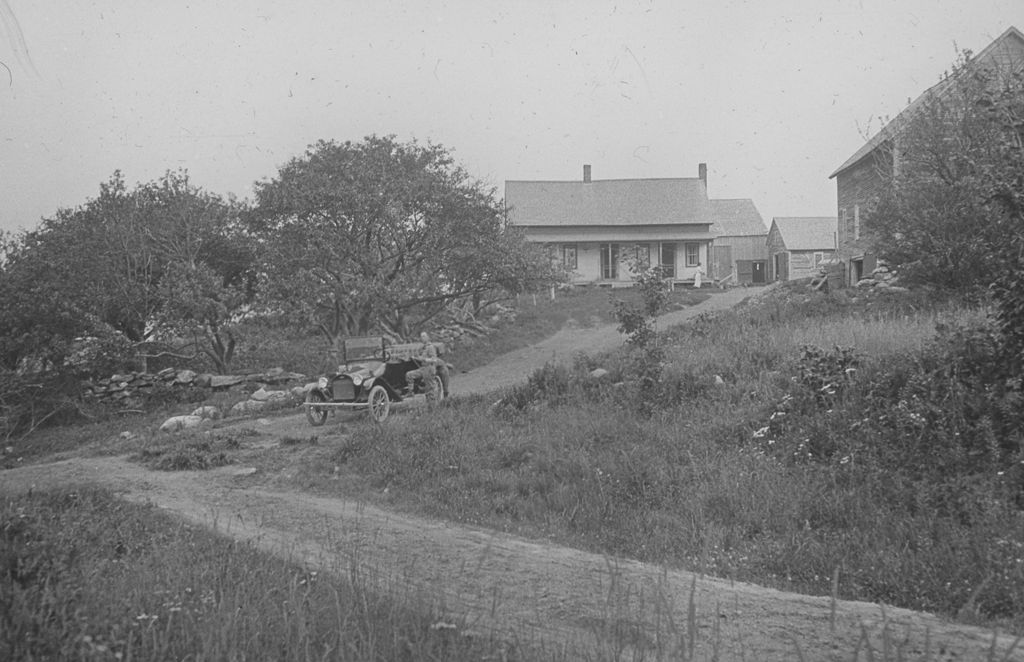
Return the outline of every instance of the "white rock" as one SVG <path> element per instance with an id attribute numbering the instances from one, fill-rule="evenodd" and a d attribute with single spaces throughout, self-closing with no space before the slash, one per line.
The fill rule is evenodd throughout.
<path id="1" fill-rule="evenodd" d="M 219 408 L 211 405 L 208 405 L 199 407 L 192 412 L 191 413 L 192 416 L 199 416 L 205 419 L 220 419 L 222 414 Z"/>
<path id="2" fill-rule="evenodd" d="M 230 411 L 231 414 L 243 414 L 264 409 L 267 403 L 265 401 L 249 400 L 245 400 L 235 404 Z"/>
<path id="3" fill-rule="evenodd" d="M 725 385 L 725 381 L 724 380 L 721 376 L 716 374 L 715 376 L 714 374 L 714 384 L 717 386 L 721 386 Z"/>
<path id="4" fill-rule="evenodd" d="M 168 418 L 160 427 L 160 431 L 173 432 L 198 426 L 203 422 L 203 418 L 199 416 L 185 415 Z"/>
<path id="5" fill-rule="evenodd" d="M 596 368 L 589 373 L 589 377 L 596 380 L 605 377 L 609 374 L 608 370 L 601 368 Z"/>

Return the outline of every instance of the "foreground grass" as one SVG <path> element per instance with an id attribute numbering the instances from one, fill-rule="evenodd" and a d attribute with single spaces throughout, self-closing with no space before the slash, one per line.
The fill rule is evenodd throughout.
<path id="1" fill-rule="evenodd" d="M 596 551 L 701 570 L 712 574 L 808 593 L 874 601 L 942 613 L 966 622 L 1024 631 L 1024 452 L 1014 428 L 1015 390 L 999 400 L 959 368 L 961 339 L 936 345 L 936 325 L 971 325 L 984 318 L 980 311 L 914 300 L 855 302 L 836 296 L 776 300 L 698 322 L 669 334 L 664 370 L 655 383 L 636 378 L 641 358 L 627 353 L 598 360 L 582 358 L 576 369 L 544 369 L 526 387 L 509 391 L 500 407 L 481 399 L 457 400 L 438 412 L 412 414 L 352 436 L 348 444 L 325 449 L 301 479 L 331 490 L 324 467 L 347 466 L 408 508 L 446 518 L 555 540 Z M 606 383 L 587 380 L 587 371 L 598 364 L 612 371 Z M 849 372 L 843 358 L 855 357 Z M 853 350 L 827 349 L 839 343 Z"/>
<path id="2" fill-rule="evenodd" d="M 255 549 L 175 521 L 151 507 L 128 504 L 103 491 L 85 488 L 41 493 L 0 501 L 0 659 L 166 660 L 419 660 L 558 659 L 532 650 L 529 654 L 483 635 L 465 636 L 464 624 L 445 618 L 423 599 L 403 594 L 398 586 L 382 592 L 369 591 L 365 582 L 340 580 L 347 568 L 334 575 L 296 566 Z"/>

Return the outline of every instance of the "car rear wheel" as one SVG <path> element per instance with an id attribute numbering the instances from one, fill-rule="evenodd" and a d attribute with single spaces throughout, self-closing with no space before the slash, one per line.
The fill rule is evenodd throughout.
<path id="1" fill-rule="evenodd" d="M 432 378 L 433 388 L 426 392 L 426 400 L 432 404 L 440 403 L 444 398 L 443 382 L 440 376 L 435 376 Z"/>
<path id="2" fill-rule="evenodd" d="M 374 385 L 371 389 L 368 395 L 369 412 L 371 417 L 378 423 L 383 423 L 388 417 L 390 410 L 390 399 L 386 390 L 382 385 Z"/>
<path id="3" fill-rule="evenodd" d="M 322 426 L 326 421 L 328 414 L 328 408 L 315 406 L 316 403 L 322 403 L 326 401 L 325 397 L 319 391 L 310 391 L 306 397 L 306 417 L 310 424 L 314 426 Z"/>

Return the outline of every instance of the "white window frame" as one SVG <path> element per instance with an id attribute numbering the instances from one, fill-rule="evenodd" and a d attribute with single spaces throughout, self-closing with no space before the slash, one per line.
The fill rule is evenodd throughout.
<path id="1" fill-rule="evenodd" d="M 853 225 L 853 236 L 854 240 L 860 239 L 860 223 L 859 204 L 854 204 Z"/>
<path id="2" fill-rule="evenodd" d="M 684 265 L 688 268 L 697 267 L 701 266 L 700 259 L 700 243 L 696 242 L 684 242 Z M 693 258 L 691 262 L 691 257 Z"/>

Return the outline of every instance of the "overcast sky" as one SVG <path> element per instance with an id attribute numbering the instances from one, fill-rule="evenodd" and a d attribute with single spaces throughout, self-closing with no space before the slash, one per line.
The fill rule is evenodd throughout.
<path id="1" fill-rule="evenodd" d="M 940 78 L 962 48 L 979 51 L 1011 25 L 1024 29 L 1024 0 L 627 0 L 519 1 L 249 0 L 178 2 L 163 0 L 0 0 L 0 229 L 31 228 L 60 208 L 83 205 L 118 168 L 130 185 L 155 179 L 169 169 L 187 168 L 196 183 L 218 194 L 251 197 L 253 182 L 274 176 L 278 168 L 318 139 L 357 140 L 374 133 L 443 144 L 472 175 L 496 187 L 501 196 L 505 179 L 579 179 L 584 163 L 592 164 L 594 178 L 696 177 L 699 162 L 708 163 L 711 198 L 752 198 L 763 217 L 835 214 L 835 182 L 827 176 L 864 142 L 865 135 Z"/>

